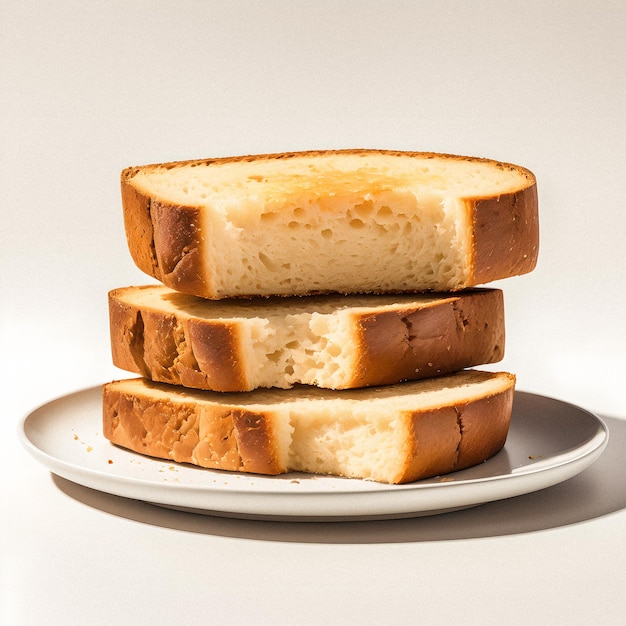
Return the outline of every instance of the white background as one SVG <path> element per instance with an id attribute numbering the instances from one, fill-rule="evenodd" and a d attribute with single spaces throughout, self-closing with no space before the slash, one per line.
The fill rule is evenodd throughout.
<path id="1" fill-rule="evenodd" d="M 518 374 L 518 388 L 562 399 L 608 416 L 626 417 L 625 375 L 626 329 L 624 184 L 626 180 L 626 2 L 299 1 L 51 2 L 5 0 L 0 6 L 0 241 L 2 497 L 7 528 L 2 537 L 0 605 L 6 624 L 132 622 L 185 615 L 190 621 L 212 611 L 224 623 L 250 623 L 258 606 L 257 623 L 320 623 L 332 614 L 338 623 L 378 623 L 385 615 L 410 624 L 422 614 L 446 623 L 461 623 L 463 607 L 493 606 L 482 618 L 524 623 L 586 623 L 599 603 L 609 624 L 626 608 L 615 595 L 624 585 L 625 517 L 614 515 L 576 526 L 486 539 L 357 546 L 272 541 L 251 531 L 215 533 L 156 527 L 81 505 L 57 489 L 47 473 L 21 450 L 14 433 L 22 414 L 47 399 L 122 375 L 110 365 L 106 295 L 111 288 L 150 281 L 133 266 L 124 239 L 118 177 L 125 166 L 169 160 L 320 148 L 366 147 L 449 152 L 505 160 L 528 167 L 538 176 L 541 240 L 539 267 L 529 275 L 500 282 L 507 308 L 507 355 L 500 367 Z M 54 611 L 40 623 L 30 594 L 36 591 Z M 79 573 L 94 565 L 104 577 L 88 583 Z M 137 570 L 137 578 L 115 567 L 121 558 Z M 437 586 L 417 602 L 417 589 L 436 581 Z M 207 578 L 201 585 L 192 576 L 196 570 Z M 167 569 L 161 587 L 156 571 Z M 515 571 L 503 564 L 518 560 Z"/>

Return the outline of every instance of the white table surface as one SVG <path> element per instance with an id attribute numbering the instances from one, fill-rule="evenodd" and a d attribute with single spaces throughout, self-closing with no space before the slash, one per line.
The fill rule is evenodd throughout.
<path id="1" fill-rule="evenodd" d="M 6 0 L 0 8 L 0 198 L 1 414 L 0 624 L 78 624 L 623 624 L 626 611 L 626 402 L 624 393 L 626 334 L 624 183 L 626 179 L 626 37 L 626 5 L 621 2 L 201 2 L 46 2 Z M 499 367 L 517 373 L 519 388 L 574 403 L 605 417 L 611 437 L 604 455 L 583 474 L 543 491 L 450 514 L 408 520 L 297 524 L 216 518 L 171 511 L 87 489 L 52 475 L 21 448 L 16 433 L 21 417 L 50 398 L 125 375 L 109 363 L 106 294 L 112 288 L 149 281 L 132 265 L 124 239 L 118 183 L 120 169 L 133 164 L 199 157 L 328 147 L 381 147 L 474 154 L 520 163 L 536 172 L 539 183 L 542 243 L 539 267 L 530 275 L 501 282 L 507 308 L 507 355 Z"/>

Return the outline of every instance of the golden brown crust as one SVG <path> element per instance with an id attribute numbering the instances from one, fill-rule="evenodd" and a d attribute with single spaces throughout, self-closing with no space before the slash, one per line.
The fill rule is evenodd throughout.
<path id="1" fill-rule="evenodd" d="M 449 473 L 455 470 L 456 452 L 461 440 L 461 435 L 457 419 L 457 415 L 454 405 L 437 409 L 413 412 L 409 417 L 413 436 L 411 441 L 412 451 L 407 457 L 404 473 L 396 478 L 398 484 Z"/>
<path id="2" fill-rule="evenodd" d="M 133 186 L 132 179 L 138 172 L 153 169 L 171 169 L 190 165 L 199 166 L 235 162 L 248 162 L 272 159 L 277 160 L 329 154 L 375 154 L 432 159 L 452 159 L 473 162 L 489 162 L 504 170 L 514 170 L 528 181 L 523 189 L 494 198 L 468 198 L 473 234 L 473 264 L 470 279 L 458 288 L 467 288 L 532 271 L 537 264 L 539 239 L 536 180 L 534 174 L 520 166 L 479 157 L 464 157 L 455 155 L 424 152 L 357 149 L 341 150 L 319 150 L 283 153 L 250 155 L 182 161 L 125 168 L 121 175 L 122 199 L 129 250 L 134 261 L 140 269 L 169 287 L 185 293 L 207 298 L 218 299 L 225 296 L 215 293 L 210 280 L 210 269 L 205 266 L 202 241 L 210 235 L 201 231 L 198 207 L 170 205 L 152 200 Z M 325 289 L 311 289 L 300 294 L 325 293 Z M 240 298 L 257 294 L 240 294 Z M 275 293 L 280 296 L 289 293 Z"/>
<path id="3" fill-rule="evenodd" d="M 103 435 L 114 444 L 148 456 L 215 469 L 256 473 L 272 475 L 284 472 L 285 468 L 278 463 L 273 443 L 275 439 L 269 418 L 265 415 L 227 406 L 212 405 L 206 408 L 190 400 L 170 402 L 166 400 L 156 400 L 148 395 L 125 393 L 113 384 L 103 385 Z"/>
<path id="4" fill-rule="evenodd" d="M 243 470 L 243 462 L 239 454 L 229 411 L 203 412 L 192 403 L 155 402 L 151 397 L 125 393 L 112 385 L 105 385 L 103 389 L 103 435 L 115 444 L 145 455 L 177 462 L 188 463 L 208 468 L 238 471 Z"/>
<path id="5" fill-rule="evenodd" d="M 174 206 L 158 202 L 152 201 L 150 213 L 154 229 L 154 246 L 162 282 L 174 289 L 190 293 L 201 293 L 210 290 L 210 286 L 206 284 L 204 262 L 202 255 L 202 239 L 206 236 L 200 225 L 199 209 L 191 207 Z"/>
<path id="6" fill-rule="evenodd" d="M 358 371 L 350 386 L 357 387 L 390 384 L 405 380 L 418 380 L 475 366 L 498 362 L 504 356 L 505 332 L 503 295 L 500 290 L 476 289 L 455 294 L 436 304 L 424 307 L 407 305 L 404 309 L 364 315 L 358 320 L 359 334 L 358 342 L 360 357 Z"/>
<path id="7" fill-rule="evenodd" d="M 185 353 L 190 363 L 183 369 L 185 358 L 179 359 L 176 369 L 180 376 L 180 384 L 190 387 L 220 391 L 246 391 L 250 389 L 243 361 L 239 328 L 235 323 L 224 321 L 189 319 L 183 326 L 187 340 Z"/>
<path id="8" fill-rule="evenodd" d="M 450 473 L 477 465 L 492 457 L 503 448 L 508 434 L 514 394 L 514 380 L 512 376 L 511 387 L 503 392 L 452 406 L 434 410 L 414 412 L 411 417 L 414 436 L 414 453 L 408 460 L 404 474 L 398 478 L 398 483 L 412 482 L 416 480 Z"/>
<path id="9" fill-rule="evenodd" d="M 139 374 L 154 381 L 182 385 L 186 387 L 219 391 L 248 391 L 249 387 L 242 360 L 237 324 L 231 322 L 197 319 L 180 319 L 172 314 L 146 307 L 134 306 L 118 296 L 126 289 L 116 289 L 109 293 L 110 340 L 113 364 L 121 369 Z"/>
<path id="10" fill-rule="evenodd" d="M 273 428 L 273 423 L 276 418 L 269 412 L 252 411 L 244 409 L 233 410 L 233 422 L 237 439 L 239 452 L 243 460 L 243 467 L 246 472 L 272 475 L 284 473 L 289 470 L 280 463 L 277 447 L 277 436 Z"/>
<path id="11" fill-rule="evenodd" d="M 112 355 L 114 364 L 119 367 L 149 377 L 153 374 L 156 379 L 170 383 L 177 382 L 169 370 L 169 361 L 176 352 L 180 337 L 179 326 L 175 317 L 171 315 L 162 315 L 150 310 L 141 311 L 121 301 L 110 297 L 109 304 Z M 146 335 L 153 339 L 147 343 L 143 340 Z M 117 333 L 124 335 L 122 341 L 118 340 Z"/>
<path id="12" fill-rule="evenodd" d="M 406 380 L 416 380 L 502 360 L 504 352 L 505 334 L 503 293 L 494 289 L 474 289 L 452 295 L 441 293 L 441 299 L 425 303 L 419 301 L 408 303 L 396 309 L 354 314 L 355 348 L 359 356 L 352 378 L 343 387 L 351 388 L 391 384 Z M 109 296 L 111 349 L 114 366 L 136 373 L 156 381 L 215 391 L 249 391 L 253 387 L 247 376 L 240 329 L 237 321 L 178 316 L 150 307 L 131 304 L 132 293 L 152 287 L 114 289 Z M 181 308 L 192 297 L 169 292 Z M 207 313 L 213 303 L 206 302 Z"/>
<path id="13" fill-rule="evenodd" d="M 121 178 L 121 190 L 125 229 L 129 251 L 133 260 L 139 269 L 174 289 L 189 293 L 204 293 L 211 290 L 206 283 L 201 251 L 201 241 L 204 234 L 200 228 L 199 212 L 197 208 L 165 204 L 151 198 L 134 187 L 130 182 L 137 169 L 125 169 Z"/>
<path id="14" fill-rule="evenodd" d="M 536 184 L 511 194 L 505 194 L 496 198 L 478 199 L 474 202 L 472 215 L 473 231 L 473 284 L 484 284 L 500 279 L 531 272 L 536 267 L 539 245 L 539 225 L 537 207 L 538 202 Z"/>
<path id="15" fill-rule="evenodd" d="M 480 463 L 494 455 L 504 446 L 508 433 L 514 396 L 514 387 L 512 386 L 502 393 L 489 396 L 475 402 L 457 406 L 458 418 L 462 436 L 455 465 L 456 470 L 464 469 Z"/>
<path id="16" fill-rule="evenodd" d="M 528 178 L 531 183 L 535 181 L 534 174 L 529 170 L 520 166 L 504 162 L 495 162 L 491 159 L 481 157 L 456 155 L 443 153 L 360 148 L 347 148 L 349 149 L 325 150 L 312 150 L 244 155 L 177 161 L 140 166 L 132 166 L 125 169 L 122 174 L 122 181 L 130 179 L 139 171 L 148 168 L 156 168 L 171 169 L 184 166 L 202 166 L 225 163 L 248 162 L 263 160 L 287 160 L 292 158 L 321 156 L 330 154 L 361 155 L 373 154 L 387 156 L 417 157 L 427 159 L 446 159 L 457 160 L 461 159 L 469 162 L 484 163 L 495 163 L 503 169 L 508 169 L 518 171 Z"/>
<path id="17" fill-rule="evenodd" d="M 154 231 L 151 217 L 150 204 L 150 198 L 144 195 L 131 184 L 127 182 L 130 176 L 127 169 L 122 174 L 121 194 L 122 198 L 124 225 L 129 251 L 137 267 L 147 274 L 161 280 L 162 275 L 154 246 Z"/>

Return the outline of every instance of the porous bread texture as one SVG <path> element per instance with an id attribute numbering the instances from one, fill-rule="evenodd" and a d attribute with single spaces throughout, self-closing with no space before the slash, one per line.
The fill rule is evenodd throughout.
<path id="1" fill-rule="evenodd" d="M 213 301 L 182 294 L 161 285 L 115 289 L 109 293 L 110 329 L 113 364 L 156 381 L 215 391 L 247 391 L 260 387 L 288 388 L 300 384 L 339 389 L 386 384 L 423 378 L 499 361 L 503 357 L 505 338 L 503 294 L 497 289 L 477 289 L 451 294 L 440 294 L 323 296 Z"/>
<path id="2" fill-rule="evenodd" d="M 103 386 L 103 433 L 112 443 L 149 456 L 216 469 L 275 475 L 290 472 L 324 474 L 399 484 L 467 468 L 491 457 L 504 446 L 510 422 L 515 380 L 512 374 L 466 370 L 449 376 L 395 385 L 345 391 L 330 391 L 307 387 L 290 390 L 259 390 L 243 394 L 219 394 L 150 382 L 145 379 L 114 381 Z"/>
<path id="3" fill-rule="evenodd" d="M 281 154 L 183 162 L 128 168 L 122 174 L 122 194 L 129 249 L 138 267 L 177 291 L 214 299 L 239 296 L 326 293 L 374 293 L 429 290 L 454 291 L 533 270 L 538 252 L 537 194 L 534 175 L 524 168 L 491 160 L 424 153 L 365 150 L 346 150 Z"/>

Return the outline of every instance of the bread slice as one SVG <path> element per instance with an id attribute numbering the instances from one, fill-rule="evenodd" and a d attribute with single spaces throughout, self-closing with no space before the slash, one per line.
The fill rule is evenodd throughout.
<path id="1" fill-rule="evenodd" d="M 467 370 L 452 375 L 396 385 L 345 391 L 330 391 L 312 387 L 301 387 L 290 390 L 258 390 L 244 394 L 219 394 L 152 382 L 142 378 L 110 382 L 103 386 L 103 434 L 114 444 L 153 457 L 215 469 L 273 475 L 295 471 L 365 479 L 388 483 L 405 483 L 466 468 L 488 459 L 502 448 L 507 437 L 514 393 L 515 377 L 511 374 Z"/>
<path id="2" fill-rule="evenodd" d="M 342 150 L 276 154 L 190 161 L 132 167 L 122 171 L 121 184 L 125 226 L 130 252 L 137 266 L 166 285 L 181 292 L 212 299 L 261 295 L 297 295 L 319 293 L 368 293 L 459 290 L 531 271 L 536 265 L 538 250 L 538 213 L 535 175 L 521 167 L 485 159 L 425 153 L 372 150 Z"/>
<path id="3" fill-rule="evenodd" d="M 503 357 L 505 336 L 503 293 L 496 289 L 477 289 L 451 294 L 374 295 L 333 295 L 302 297 L 212 301 L 180 293 L 161 285 L 118 288 L 109 293 L 110 329 L 113 364 L 120 368 L 157 381 L 216 391 L 247 391 L 260 387 L 288 388 L 299 383 L 337 389 L 388 384 L 424 378 L 498 361 Z"/>

